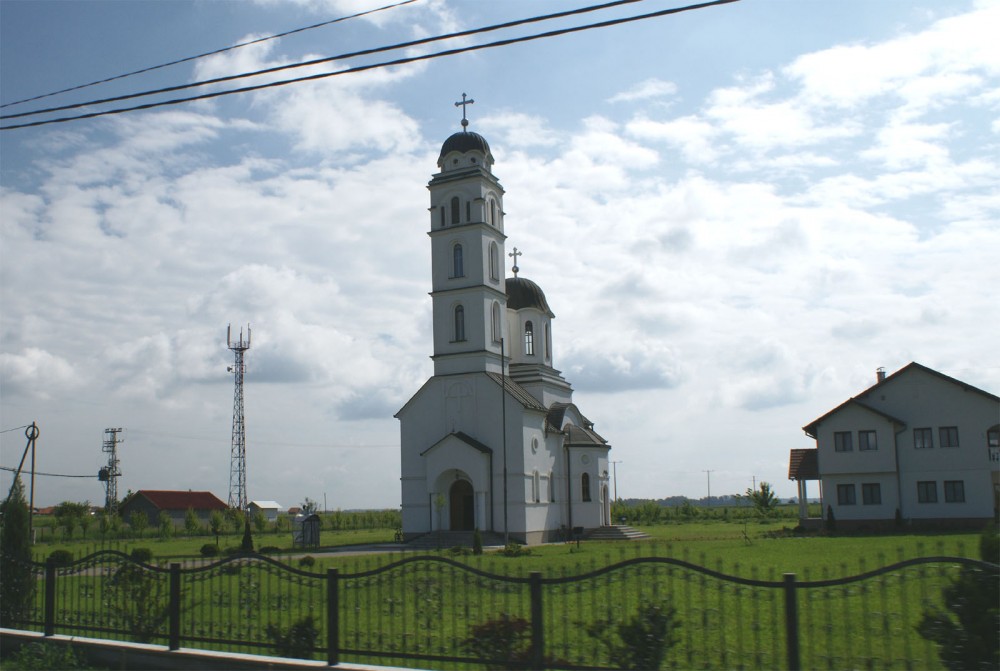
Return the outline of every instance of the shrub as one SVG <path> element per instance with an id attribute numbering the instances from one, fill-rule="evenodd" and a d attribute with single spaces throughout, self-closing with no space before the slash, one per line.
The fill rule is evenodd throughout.
<path id="1" fill-rule="evenodd" d="M 36 642 L 22 647 L 8 659 L 5 659 L 5 669 L 9 663 L 10 671 L 49 671 L 53 669 L 66 670 L 84 669 L 88 668 L 81 655 L 77 654 L 71 646 L 66 646 L 44 642 Z"/>
<path id="2" fill-rule="evenodd" d="M 526 620 L 503 613 L 500 617 L 472 627 L 470 631 L 470 636 L 462 642 L 462 648 L 485 663 L 487 669 L 505 669 L 525 667 L 530 660 L 531 624 Z"/>
<path id="3" fill-rule="evenodd" d="M 447 550 L 447 553 L 452 556 L 469 556 L 472 552 L 470 549 L 463 546 L 453 546 Z"/>
<path id="4" fill-rule="evenodd" d="M 130 558 L 135 562 L 148 564 L 152 562 L 153 556 L 152 550 L 148 548 L 133 548 L 130 554 Z"/>
<path id="5" fill-rule="evenodd" d="M 207 543 L 201 546 L 200 553 L 203 557 L 214 557 L 219 555 L 219 547 L 211 543 Z"/>
<path id="6" fill-rule="evenodd" d="M 260 554 L 280 554 L 283 550 L 276 546 L 262 546 L 259 551 Z"/>
<path id="7" fill-rule="evenodd" d="M 62 565 L 71 564 L 74 560 L 73 554 L 69 551 L 64 549 L 58 549 L 51 552 L 48 557 L 49 560 L 56 564 Z"/>
<path id="8" fill-rule="evenodd" d="M 955 671 L 1000 669 L 1000 607 L 996 598 L 1000 590 L 1000 575 L 996 570 L 964 565 L 960 573 L 943 591 L 944 601 L 947 611 L 932 606 L 925 609 L 917 629 L 922 637 L 937 644 L 940 659 L 946 668 Z M 980 538 L 980 554 L 983 561 L 996 563 L 1000 552 L 1000 540 L 995 529 L 987 529 Z"/>
<path id="9" fill-rule="evenodd" d="M 500 554 L 506 557 L 517 557 L 528 556 L 532 554 L 532 551 L 519 543 L 511 541 L 504 548 L 499 551 Z"/>
<path id="10" fill-rule="evenodd" d="M 310 615 L 292 624 L 287 630 L 272 624 L 267 626 L 266 631 L 267 636 L 272 640 L 274 649 L 277 654 L 284 657 L 311 659 L 319 633 L 312 616 Z"/>
<path id="11" fill-rule="evenodd" d="M 481 534 L 478 528 L 475 528 L 473 536 L 473 540 L 472 551 L 474 555 L 482 555 L 483 551 L 482 539 Z"/>
<path id="12" fill-rule="evenodd" d="M 677 644 L 680 639 L 677 632 L 681 625 L 677 618 L 676 609 L 667 603 L 648 602 L 640 605 L 637 613 L 629 621 L 613 625 L 609 622 L 595 622 L 588 627 L 588 633 L 607 648 L 610 659 L 616 668 L 631 670 L 648 670 L 659 669 L 669 649 Z"/>
<path id="13" fill-rule="evenodd" d="M 24 496 L 20 477 L 16 477 L 8 497 L 0 505 L 0 584 L 0 627 L 18 626 L 28 616 L 36 587 L 36 581 L 31 568 L 31 543 L 29 534 L 30 514 L 28 504 Z"/>
<path id="14" fill-rule="evenodd" d="M 310 555 L 302 556 L 298 561 L 298 565 L 303 568 L 313 567 L 315 565 L 316 561 L 314 557 Z"/>

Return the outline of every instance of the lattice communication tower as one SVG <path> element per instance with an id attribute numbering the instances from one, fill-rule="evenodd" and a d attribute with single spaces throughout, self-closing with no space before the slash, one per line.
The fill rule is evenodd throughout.
<path id="1" fill-rule="evenodd" d="M 120 428 L 105 428 L 105 438 L 102 445 L 102 452 L 108 454 L 108 464 L 100 469 L 98 475 L 99 480 L 105 483 L 106 493 L 105 511 L 110 515 L 116 513 L 118 504 L 117 478 L 121 476 L 120 463 L 117 453 L 117 446 L 125 440 L 118 435 L 124 431 Z"/>
<path id="2" fill-rule="evenodd" d="M 237 509 L 247 514 L 249 511 L 246 488 L 246 446 L 243 387 L 245 370 L 244 354 L 250 348 L 251 332 L 248 324 L 245 341 L 241 327 L 238 340 L 234 342 L 231 337 L 231 326 L 227 327 L 227 346 L 235 354 L 235 364 L 227 370 L 234 373 L 235 383 L 232 429 L 230 479 L 228 504 L 230 508 Z"/>

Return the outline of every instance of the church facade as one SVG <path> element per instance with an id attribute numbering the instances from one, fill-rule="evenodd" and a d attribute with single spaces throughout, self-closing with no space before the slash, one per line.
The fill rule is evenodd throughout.
<path id="1" fill-rule="evenodd" d="M 468 129 L 463 117 L 463 130 L 445 140 L 437 162 L 439 170 L 429 182 L 434 374 L 397 413 L 401 431 L 402 532 L 407 540 L 435 531 L 483 530 L 508 535 L 511 540 L 532 544 L 561 539 L 573 528 L 590 529 L 610 524 L 610 500 L 608 486 L 609 445 L 572 401 L 572 387 L 553 366 L 553 313 L 539 285 L 518 275 L 517 250 L 506 254 L 502 187 L 492 171 L 494 160 L 486 139 Z M 505 259 L 514 257 L 513 277 L 505 277 Z"/>

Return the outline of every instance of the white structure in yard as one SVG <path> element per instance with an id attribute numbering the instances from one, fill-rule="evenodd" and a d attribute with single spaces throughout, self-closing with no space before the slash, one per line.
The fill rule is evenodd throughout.
<path id="1" fill-rule="evenodd" d="M 429 182 L 434 374 L 396 415 L 401 427 L 402 530 L 406 540 L 434 531 L 491 531 L 528 544 L 557 539 L 574 527 L 589 529 L 611 523 L 608 489 L 608 443 L 594 431 L 593 425 L 572 402 L 572 387 L 553 366 L 553 314 L 541 289 L 533 282 L 517 275 L 517 250 L 505 254 L 503 189 L 492 171 L 494 159 L 485 138 L 464 129 L 445 140 L 438 159 L 439 172 Z M 514 257 L 513 278 L 505 278 L 504 259 Z"/>
<path id="2" fill-rule="evenodd" d="M 1000 480 L 1000 398 L 917 363 L 911 363 L 890 376 L 879 370 L 876 384 L 803 427 L 806 434 L 816 440 L 816 450 L 792 450 L 789 478 L 799 480 L 799 501 L 806 500 L 805 480 L 820 479 L 824 511 L 830 506 L 838 526 L 842 521 L 852 526 L 901 520 L 924 523 L 975 523 L 993 518 L 997 510 Z"/>

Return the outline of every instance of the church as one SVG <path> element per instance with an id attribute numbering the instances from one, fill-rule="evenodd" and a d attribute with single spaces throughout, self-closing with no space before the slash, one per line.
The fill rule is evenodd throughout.
<path id="1" fill-rule="evenodd" d="M 433 375 L 398 412 L 401 434 L 402 531 L 406 541 L 438 531 L 484 531 L 526 544 L 563 540 L 573 528 L 592 529 L 610 524 L 608 442 L 594 430 L 594 425 L 573 402 L 571 385 L 554 366 L 554 314 L 540 286 L 519 274 L 517 248 L 506 254 L 504 190 L 493 172 L 494 157 L 485 138 L 468 130 L 464 96 L 462 128 L 443 143 L 437 163 L 439 171 L 429 182 L 430 201 L 431 289 L 433 324 Z M 505 259 L 513 257 L 512 277 L 506 277 Z"/>

